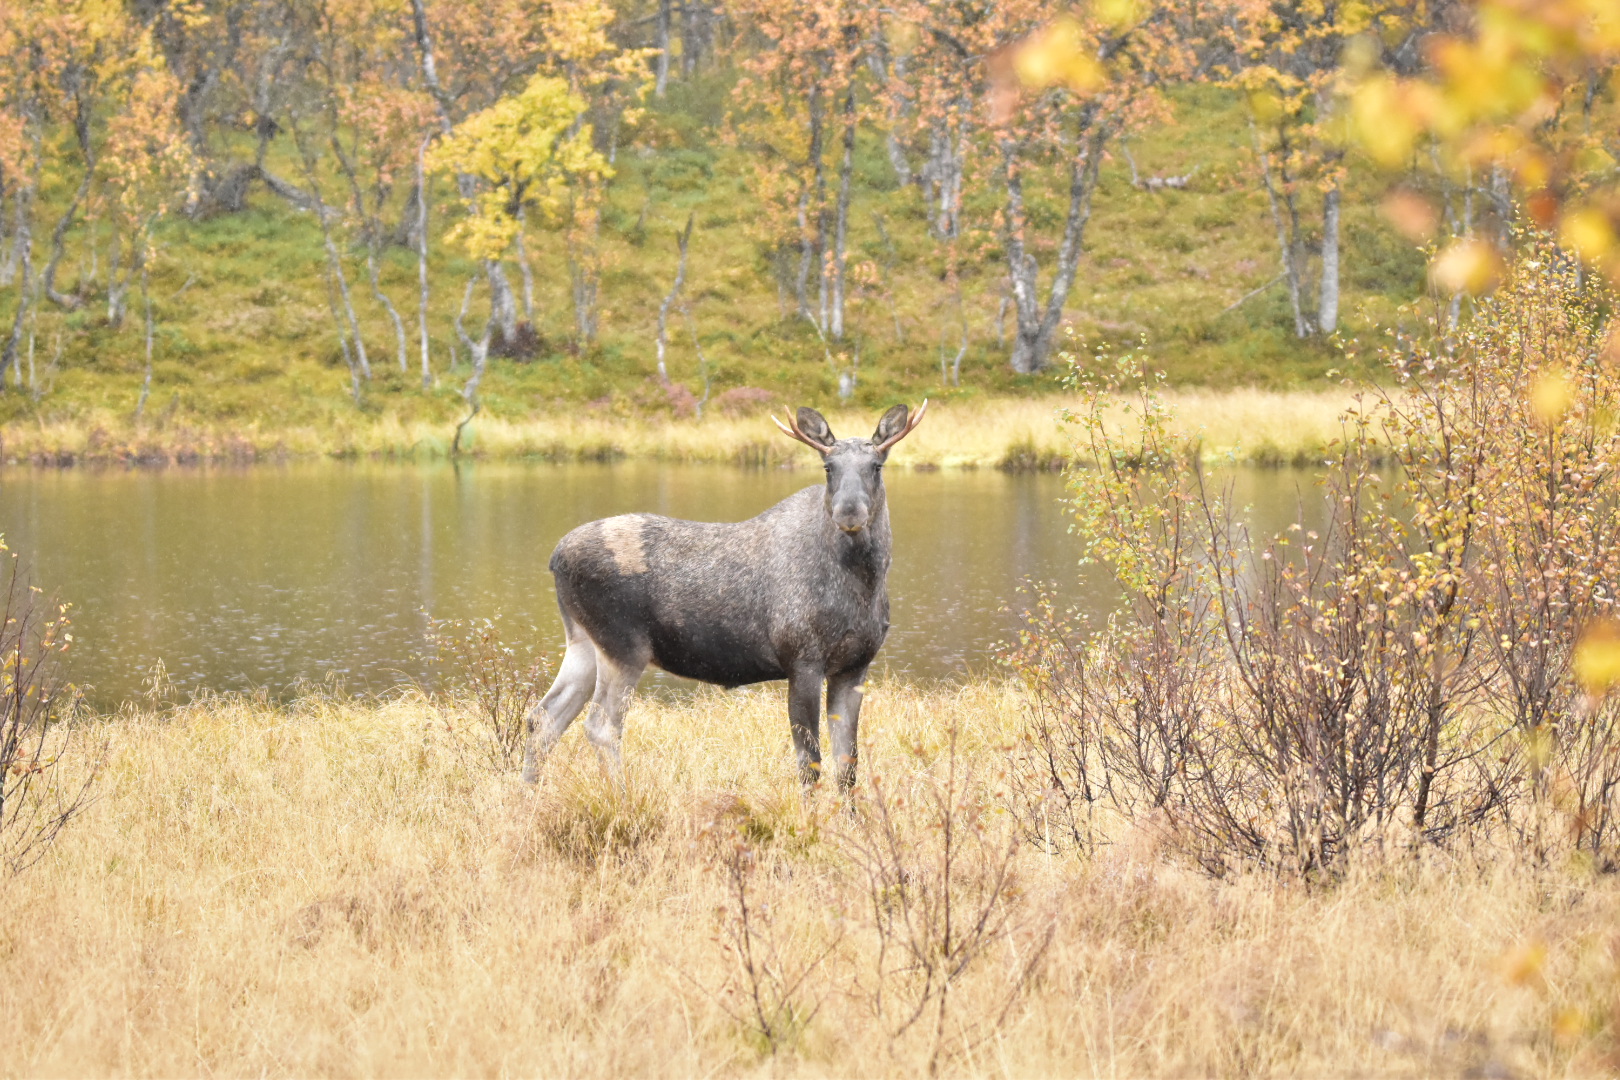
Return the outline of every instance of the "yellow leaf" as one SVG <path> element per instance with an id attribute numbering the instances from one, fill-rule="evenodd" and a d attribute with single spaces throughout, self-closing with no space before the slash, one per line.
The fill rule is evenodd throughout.
<path id="1" fill-rule="evenodd" d="M 1112 28 L 1121 28 L 1135 24 L 1141 17 L 1141 5 L 1135 0 L 1096 0 L 1095 11 L 1097 17 Z"/>
<path id="2" fill-rule="evenodd" d="M 1620 622 L 1610 616 L 1591 621 L 1583 630 L 1572 653 L 1572 668 L 1576 679 L 1590 697 L 1600 698 L 1620 681 Z"/>
<path id="3" fill-rule="evenodd" d="M 1533 191 L 1547 186 L 1553 174 L 1552 166 L 1543 153 L 1527 150 L 1518 157 L 1515 163 L 1516 180 L 1524 189 Z"/>
<path id="4" fill-rule="evenodd" d="M 1553 1028 L 1554 1035 L 1561 1039 L 1573 1039 L 1583 1034 L 1586 1027 L 1586 1019 L 1579 1009 L 1569 1008 L 1559 1012 L 1554 1021 Z"/>
<path id="5" fill-rule="evenodd" d="M 1099 89 L 1107 80 L 1101 65 L 1093 58 L 1083 27 L 1072 17 L 1059 17 L 1028 38 L 1016 51 L 1013 58 L 1014 68 L 1020 82 L 1027 87 L 1041 89 L 1063 86 L 1077 93 L 1085 94 Z"/>
<path id="6" fill-rule="evenodd" d="M 1613 248 L 1615 236 L 1607 214 L 1595 208 L 1585 207 L 1565 212 L 1560 223 L 1560 242 L 1566 248 L 1572 250 L 1587 262 L 1598 262 Z"/>
<path id="7" fill-rule="evenodd" d="M 1355 92 L 1351 102 L 1352 127 L 1362 145 L 1381 166 L 1392 169 L 1402 166 L 1409 159 L 1418 131 L 1418 125 L 1400 102 L 1395 81 L 1385 75 L 1367 79 Z"/>
<path id="8" fill-rule="evenodd" d="M 1534 939 L 1506 953 L 1500 963 L 1502 974 L 1505 980 L 1514 985 L 1523 986 L 1539 983 L 1547 960 L 1547 946 L 1543 940 Z"/>
<path id="9" fill-rule="evenodd" d="M 1568 411 L 1574 400 L 1574 388 L 1566 373 L 1559 371 L 1548 371 L 1538 375 L 1531 386 L 1530 403 L 1532 412 L 1539 422 L 1547 426 L 1555 425 Z"/>

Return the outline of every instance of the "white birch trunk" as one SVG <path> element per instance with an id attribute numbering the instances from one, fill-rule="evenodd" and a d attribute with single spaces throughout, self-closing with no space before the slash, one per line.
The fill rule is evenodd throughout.
<path id="1" fill-rule="evenodd" d="M 669 381 L 666 367 L 667 327 L 668 314 L 672 306 L 678 298 L 683 287 L 688 255 L 689 242 L 693 226 L 694 218 L 690 213 L 685 228 L 677 237 L 679 256 L 677 270 L 672 287 L 660 306 L 657 324 L 656 353 L 656 363 L 658 376 L 661 382 L 667 385 Z"/>
<path id="2" fill-rule="evenodd" d="M 832 258 L 832 298 L 829 332 L 833 340 L 842 340 L 844 335 L 846 251 L 856 129 L 856 119 L 854 89 L 852 85 L 847 94 L 844 111 L 843 151 L 840 166 L 839 185 L 835 212 L 834 243 Z"/>
<path id="3" fill-rule="evenodd" d="M 1002 141 L 1007 197 L 1007 249 L 1016 325 L 1010 364 L 1015 372 L 1028 375 L 1046 368 L 1064 307 L 1076 273 L 1104 146 L 1108 136 L 1106 129 L 1093 128 L 1090 116 L 1080 123 L 1081 142 L 1070 161 L 1067 214 L 1054 265 L 1052 282 L 1044 306 L 1039 302 L 1036 259 L 1028 250 L 1025 233 L 1028 226 L 1017 143 L 1007 138 Z"/>
<path id="4" fill-rule="evenodd" d="M 1317 320 L 1317 326 L 1322 334 L 1329 335 L 1336 331 L 1340 298 L 1340 210 L 1341 194 L 1339 185 L 1335 183 L 1324 195 L 1322 261 Z"/>
<path id="5" fill-rule="evenodd" d="M 140 421 L 149 397 L 153 375 L 154 323 L 150 294 L 148 269 L 143 258 L 141 270 L 141 290 L 144 312 L 144 343 L 145 365 L 142 385 L 135 412 L 135 420 Z"/>
<path id="6" fill-rule="evenodd" d="M 657 51 L 655 83 L 655 96 L 660 99 L 665 96 L 670 68 L 670 59 L 672 0 L 660 0 L 657 18 L 655 47 Z"/>
<path id="7" fill-rule="evenodd" d="M 419 302 L 418 323 L 420 341 L 421 382 L 424 390 L 430 389 L 432 384 L 430 364 L 430 343 L 428 323 L 429 294 L 427 221 L 428 217 L 427 203 L 428 197 L 424 164 L 426 139 L 420 144 L 417 159 L 417 239 Z"/>

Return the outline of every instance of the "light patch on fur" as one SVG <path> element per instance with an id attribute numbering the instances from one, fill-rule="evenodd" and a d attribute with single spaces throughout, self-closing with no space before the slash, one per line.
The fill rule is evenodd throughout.
<path id="1" fill-rule="evenodd" d="M 625 574 L 642 574 L 649 570 L 643 543 L 643 522 L 635 516 L 627 515 L 607 519 L 602 522 L 602 538 L 618 570 Z"/>

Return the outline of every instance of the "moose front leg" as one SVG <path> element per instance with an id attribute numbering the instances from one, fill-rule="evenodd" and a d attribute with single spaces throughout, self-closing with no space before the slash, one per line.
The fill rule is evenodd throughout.
<path id="1" fill-rule="evenodd" d="M 821 780 L 820 727 L 820 701 L 823 673 L 820 669 L 801 668 L 793 671 L 789 676 L 788 707 L 791 731 L 798 763 L 800 781 L 807 789 Z"/>
<path id="2" fill-rule="evenodd" d="M 866 673 L 866 668 L 829 675 L 827 682 L 827 710 L 833 767 L 840 792 L 847 792 L 854 786 L 858 761 L 858 724 Z"/>

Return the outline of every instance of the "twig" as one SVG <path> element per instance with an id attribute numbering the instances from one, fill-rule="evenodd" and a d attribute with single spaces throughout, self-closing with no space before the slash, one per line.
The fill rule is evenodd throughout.
<path id="1" fill-rule="evenodd" d="M 1191 179 L 1200 169 L 1202 165 L 1196 165 L 1187 173 L 1180 176 L 1150 176 L 1144 179 L 1140 175 L 1136 164 L 1127 145 L 1122 143 L 1120 149 L 1128 164 L 1133 188 L 1149 191 L 1157 191 L 1169 189 L 1182 190 L 1188 188 Z"/>
<path id="2" fill-rule="evenodd" d="M 702 420 L 703 409 L 710 397 L 712 382 L 712 374 L 707 363 L 706 357 L 701 348 L 696 330 L 694 318 L 689 305 L 682 303 L 682 309 L 699 363 L 699 372 L 704 384 L 703 396 L 695 404 L 695 415 L 697 419 Z"/>
<path id="3" fill-rule="evenodd" d="M 1251 291 L 1221 310 L 1217 315 L 1223 315 L 1232 311 L 1246 302 L 1283 280 L 1284 274 L 1280 273 Z"/>

